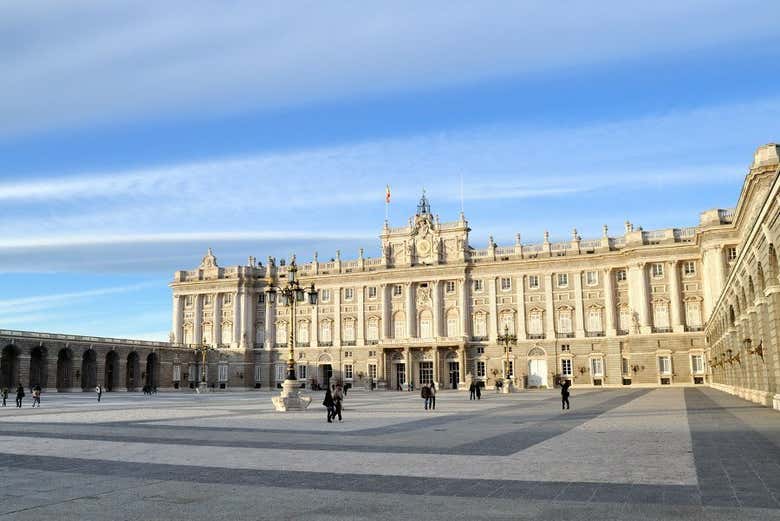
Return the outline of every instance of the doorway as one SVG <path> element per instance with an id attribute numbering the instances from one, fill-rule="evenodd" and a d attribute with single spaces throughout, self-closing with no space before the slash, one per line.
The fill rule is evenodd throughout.
<path id="1" fill-rule="evenodd" d="M 455 361 L 451 361 L 449 364 L 449 381 L 451 389 L 456 389 L 457 391 L 460 379 L 460 375 L 459 362 Z"/>
<path id="2" fill-rule="evenodd" d="M 330 386 L 330 382 L 333 375 L 332 364 L 324 364 L 319 366 L 320 368 L 320 384 L 323 388 L 327 388 Z"/>
<path id="3" fill-rule="evenodd" d="M 395 388 L 398 390 L 403 390 L 406 383 L 406 378 L 405 363 L 395 363 Z"/>
<path id="4" fill-rule="evenodd" d="M 535 387 L 539 388 L 548 386 L 547 381 L 547 363 L 546 359 L 529 359 L 528 384 L 529 387 Z"/>

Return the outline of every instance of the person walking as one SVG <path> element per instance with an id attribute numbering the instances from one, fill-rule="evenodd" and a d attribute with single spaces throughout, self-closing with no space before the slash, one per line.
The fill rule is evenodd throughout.
<path id="1" fill-rule="evenodd" d="M 471 400 L 475 400 L 476 398 L 476 386 L 473 380 L 470 384 L 469 389 L 469 399 Z"/>
<path id="2" fill-rule="evenodd" d="M 339 422 L 342 422 L 342 402 L 344 397 L 341 385 L 336 385 L 335 390 L 333 394 L 334 408 L 334 412 L 332 416 L 333 420 L 338 415 Z"/>
<path id="3" fill-rule="evenodd" d="M 36 405 L 40 408 L 40 402 L 41 390 L 40 386 L 36 385 L 33 389 L 32 391 L 32 395 L 33 401 L 32 405 L 33 409 Z"/>
<path id="4" fill-rule="evenodd" d="M 326 408 L 327 412 L 327 422 L 332 424 L 332 418 L 335 413 L 334 412 L 335 405 L 333 397 L 330 388 L 326 388 L 325 398 L 324 396 L 323 404 Z"/>
<path id="5" fill-rule="evenodd" d="M 435 410 L 436 398 L 435 382 L 432 382 L 429 388 L 429 406 L 431 410 Z"/>
<path id="6" fill-rule="evenodd" d="M 4 387 L 2 390 L 2 407 L 6 407 L 6 403 L 9 393 L 9 391 L 7 387 Z"/>
<path id="7" fill-rule="evenodd" d="M 100 402 L 103 391 L 102 387 L 101 385 L 97 385 L 95 389 L 95 391 L 97 395 L 97 402 Z"/>
<path id="8" fill-rule="evenodd" d="M 561 388 L 562 406 L 562 410 L 566 410 L 570 409 L 569 396 L 570 396 L 569 389 L 571 385 L 571 381 L 567 379 L 562 381 Z"/>
<path id="9" fill-rule="evenodd" d="M 22 406 L 22 401 L 25 395 L 24 389 L 22 385 L 20 383 L 17 388 L 16 395 L 16 404 L 17 408 L 21 408 Z"/>
<path id="10" fill-rule="evenodd" d="M 429 406 L 430 392 L 430 390 L 427 384 L 423 384 L 421 388 L 421 396 L 424 400 L 424 410 L 428 410 Z"/>
<path id="11" fill-rule="evenodd" d="M 481 398 L 481 382 L 477 382 L 476 387 L 476 396 L 477 400 L 480 400 Z"/>

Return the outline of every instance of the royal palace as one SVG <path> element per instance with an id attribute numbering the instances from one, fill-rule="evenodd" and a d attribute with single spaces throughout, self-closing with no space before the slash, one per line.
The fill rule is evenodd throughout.
<path id="1" fill-rule="evenodd" d="M 572 379 L 575 387 L 710 385 L 780 409 L 780 274 L 775 243 L 780 242 L 779 145 L 759 146 L 746 176 L 735 208 L 703 211 L 696 227 L 647 231 L 628 222 L 618 235 L 604 227 L 600 238 L 582 239 L 575 228 L 566 242 L 550 242 L 547 231 L 541 243 L 496 244 L 491 237 L 483 250 L 470 246 L 468 222 L 462 212 L 456 221 L 441 222 L 424 194 L 405 227 L 382 227 L 380 256 L 342 259 L 341 254 L 322 262 L 315 253 L 310 262 L 250 257 L 244 266 L 220 266 L 210 249 L 196 269 L 177 271 L 170 285 L 173 294 L 171 342 L 148 342 L 2 330 L 1 385 L 38 384 L 51 390 L 81 390 L 99 383 L 112 390 L 134 389 L 145 384 L 161 388 L 188 389 L 204 378 L 215 389 L 275 388 L 284 380 L 291 342 L 301 386 L 315 389 L 337 379 L 357 388 L 399 390 L 435 381 L 441 389 L 465 389 L 473 382 L 522 388 L 552 387 L 560 377 Z M 317 294 L 316 304 L 304 299 L 295 306 L 285 306 L 278 291 L 292 277 Z"/>

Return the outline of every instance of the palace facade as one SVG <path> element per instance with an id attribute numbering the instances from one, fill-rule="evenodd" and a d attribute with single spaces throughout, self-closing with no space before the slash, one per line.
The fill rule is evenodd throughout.
<path id="1" fill-rule="evenodd" d="M 381 256 L 343 259 L 340 253 L 328 261 L 288 262 L 268 257 L 264 264 L 250 256 L 246 265 L 222 267 L 210 249 L 196 269 L 176 272 L 172 283 L 173 305 L 171 341 L 143 344 L 132 341 L 1 331 L 0 383 L 45 379 L 51 389 L 88 388 L 94 382 L 125 390 L 147 381 L 162 388 L 192 388 L 205 372 L 208 384 L 222 389 L 274 388 L 283 381 L 291 341 L 299 378 L 305 387 L 316 388 L 337 379 L 362 388 L 403 389 L 433 381 L 443 388 L 464 389 L 477 380 L 489 387 L 510 380 L 518 388 L 551 387 L 558 377 L 572 378 L 575 386 L 612 386 L 712 385 L 777 408 L 780 377 L 780 282 L 776 247 L 780 232 L 778 220 L 778 145 L 770 144 L 758 148 L 735 208 L 704 210 L 696 227 L 647 231 L 626 221 L 621 235 L 610 234 L 605 225 L 601 238 L 582 239 L 575 228 L 566 242 L 551 242 L 546 231 L 542 242 L 498 245 L 490 238 L 485 249 L 471 247 L 468 222 L 462 213 L 456 221 L 441 223 L 424 194 L 406 226 L 381 229 Z M 319 302 L 297 304 L 295 315 L 275 297 L 288 280 L 293 263 L 302 285 L 316 287 Z"/>

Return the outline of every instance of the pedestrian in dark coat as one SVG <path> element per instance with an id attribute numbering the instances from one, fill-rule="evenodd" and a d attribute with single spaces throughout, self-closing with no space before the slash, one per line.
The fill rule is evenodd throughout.
<path id="1" fill-rule="evenodd" d="M 427 384 L 423 384 L 421 390 L 421 396 L 424 400 L 424 410 L 428 410 L 429 406 L 430 394 L 430 390 Z"/>
<path id="2" fill-rule="evenodd" d="M 569 398 L 570 394 L 569 389 L 571 385 L 571 380 L 563 380 L 561 387 L 562 405 L 562 409 L 566 409 L 566 410 L 570 409 Z"/>
<path id="3" fill-rule="evenodd" d="M 334 413 L 334 408 L 335 406 L 332 394 L 330 389 L 326 387 L 326 392 L 325 397 L 323 403 L 327 410 L 327 422 L 332 424 L 332 420 Z"/>
<path id="4" fill-rule="evenodd" d="M 432 382 L 429 389 L 429 405 L 431 410 L 435 410 L 436 396 L 435 384 L 436 383 Z"/>
<path id="5" fill-rule="evenodd" d="M 476 386 L 474 382 L 472 381 L 469 386 L 470 400 L 475 400 L 476 398 Z"/>
<path id="6" fill-rule="evenodd" d="M 333 394 L 334 408 L 334 412 L 332 416 L 333 420 L 337 415 L 340 423 L 342 420 L 342 402 L 344 397 L 341 385 L 337 385 Z"/>
<path id="7" fill-rule="evenodd" d="M 22 406 L 22 399 L 24 398 L 25 394 L 23 386 L 20 383 L 17 388 L 16 397 L 16 406 L 19 408 L 23 407 Z"/>
<path id="8" fill-rule="evenodd" d="M 478 382 L 476 386 L 476 394 L 477 400 L 480 400 L 481 398 L 481 387 L 480 383 L 482 382 Z"/>
<path id="9" fill-rule="evenodd" d="M 2 407 L 6 407 L 6 401 L 8 397 L 9 393 L 9 391 L 7 387 L 2 389 Z"/>

